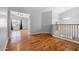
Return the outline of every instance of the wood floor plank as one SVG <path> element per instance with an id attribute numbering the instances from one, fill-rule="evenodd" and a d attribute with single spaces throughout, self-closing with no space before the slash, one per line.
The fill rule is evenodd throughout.
<path id="1" fill-rule="evenodd" d="M 64 40 L 54 37 L 48 33 L 41 33 L 34 35 L 28 35 L 27 32 L 29 31 L 25 30 L 21 30 L 19 31 L 20 33 L 17 32 L 16 34 L 18 34 L 13 37 L 11 38 L 13 39 L 10 39 L 6 48 L 7 48 L 6 51 L 78 51 L 79 49 L 79 45 L 68 41 Z M 13 32 L 14 32 L 14 31 L 13 30 Z M 20 35 L 19 36 L 19 34 L 20 34 Z"/>

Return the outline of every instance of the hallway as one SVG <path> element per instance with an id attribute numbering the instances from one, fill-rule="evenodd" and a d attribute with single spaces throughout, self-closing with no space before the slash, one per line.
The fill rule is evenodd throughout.
<path id="1" fill-rule="evenodd" d="M 79 45 L 68 41 L 59 39 L 60 38 L 53 37 L 49 34 L 47 33 L 43 33 L 32 35 L 28 35 L 27 32 L 29 31 L 25 30 L 22 30 L 18 31 L 14 32 L 16 31 L 11 31 L 13 32 L 12 36 L 13 35 L 11 39 L 10 39 L 6 48 L 7 51 L 74 51 L 79 50 Z M 15 33 L 15 37 L 14 35 Z"/>

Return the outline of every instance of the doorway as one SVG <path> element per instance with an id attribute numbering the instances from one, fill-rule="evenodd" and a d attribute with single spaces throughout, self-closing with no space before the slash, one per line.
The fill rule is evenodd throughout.
<path id="1" fill-rule="evenodd" d="M 18 12 L 14 11 L 10 11 L 10 38 L 14 43 L 16 41 L 17 43 L 17 41 L 22 39 L 22 33 L 24 32 L 28 35 L 30 35 L 30 15 L 25 13 Z M 26 36 L 25 34 L 24 36 Z"/>
<path id="2" fill-rule="evenodd" d="M 23 21 L 19 20 L 16 20 L 12 19 L 11 24 L 11 30 L 17 31 L 21 29 L 22 29 L 21 22 Z"/>

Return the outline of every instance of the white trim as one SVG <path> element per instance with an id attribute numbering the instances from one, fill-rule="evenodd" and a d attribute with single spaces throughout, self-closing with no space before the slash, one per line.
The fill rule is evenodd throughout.
<path id="1" fill-rule="evenodd" d="M 5 51 L 8 43 L 9 37 L 8 38 L 6 41 L 3 51 Z"/>
<path id="2" fill-rule="evenodd" d="M 79 44 L 79 42 L 75 40 L 71 39 L 68 39 L 56 36 L 57 35 L 52 35 L 52 36 L 60 38 L 60 39 L 69 41 L 74 43 Z"/>

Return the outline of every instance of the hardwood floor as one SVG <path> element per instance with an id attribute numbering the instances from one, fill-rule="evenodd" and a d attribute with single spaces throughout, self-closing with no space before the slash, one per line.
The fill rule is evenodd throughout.
<path id="1" fill-rule="evenodd" d="M 21 30 L 19 31 L 15 32 L 17 31 L 14 32 L 13 30 L 13 34 L 14 34 L 11 39 L 10 39 L 6 48 L 6 51 L 75 51 L 79 50 L 79 45 L 68 41 L 64 40 L 54 37 L 48 33 L 42 33 L 35 35 L 28 35 L 27 32 L 29 31 L 25 30 Z"/>

